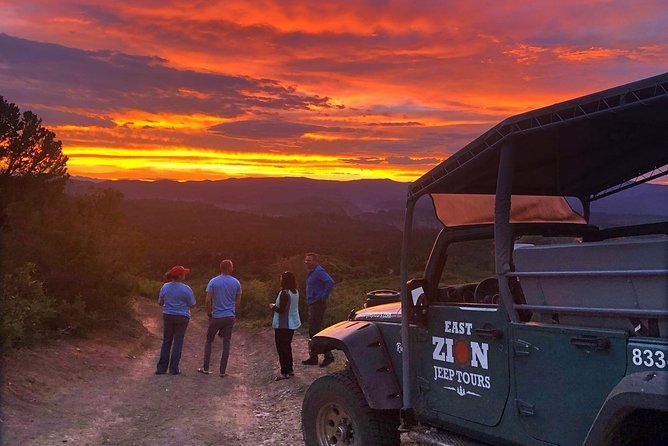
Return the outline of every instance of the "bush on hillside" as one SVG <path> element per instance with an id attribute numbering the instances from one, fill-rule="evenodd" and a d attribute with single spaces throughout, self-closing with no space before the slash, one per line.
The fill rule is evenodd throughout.
<path id="1" fill-rule="evenodd" d="M 137 278 L 136 284 L 136 288 L 135 292 L 140 296 L 146 298 L 157 299 L 158 295 L 163 283 L 159 281 L 145 278 Z"/>
<path id="2" fill-rule="evenodd" d="M 31 263 L 27 263 L 4 276 L 3 287 L 0 293 L 0 329 L 1 333 L 0 342 L 5 346 L 25 345 L 46 337 L 55 332 L 58 320 L 57 304 L 55 300 L 45 295 L 42 282 L 36 279 L 36 266 Z"/>
<path id="3" fill-rule="evenodd" d="M 9 272 L 10 279 L 33 283 L 33 288 L 23 287 L 6 288 L 3 305 L 3 316 L 14 345 L 31 342 L 47 333 L 82 334 L 89 328 L 99 324 L 108 324 L 131 315 L 130 297 L 139 287 L 136 280 L 138 250 L 134 234 L 125 227 L 119 208 L 121 195 L 107 190 L 84 196 L 71 197 L 43 183 L 25 191 L 5 207 L 1 237 L 2 245 L 0 250 L 5 254 L 1 259 L 0 269 Z M 31 306 L 28 313 L 20 308 L 32 300 L 42 300 L 43 306 Z M 20 289 L 18 297 L 11 297 Z"/>
<path id="4" fill-rule="evenodd" d="M 345 280 L 336 284 L 330 297 L 327 303 L 327 309 L 325 316 L 324 326 L 328 326 L 347 319 L 352 309 L 358 310 L 362 309 L 367 298 L 366 294 L 370 291 L 380 289 L 398 289 L 399 283 L 399 278 L 395 276 L 380 276 L 382 277 Z"/>
<path id="5" fill-rule="evenodd" d="M 70 302 L 60 302 L 57 309 L 59 324 L 59 333 L 80 336 L 85 335 L 87 331 L 101 321 L 97 312 L 92 311 L 87 308 L 85 303 L 81 296 L 77 296 Z"/>
<path id="6" fill-rule="evenodd" d="M 122 215 L 119 210 L 120 194 L 109 191 L 101 191 L 87 196 L 71 197 L 63 194 L 53 197 L 47 204 L 41 201 L 39 194 L 27 194 L 24 198 L 9 205 L 6 210 L 3 237 L 4 251 L 12 254 L 3 259 L 6 271 L 28 262 L 36 264 L 39 278 L 44 284 L 45 293 L 59 302 L 73 304 L 78 295 L 86 309 L 99 313 L 102 318 L 111 319 L 129 314 L 129 299 L 136 286 L 134 259 L 136 252 L 131 235 L 123 226 Z"/>
<path id="7" fill-rule="evenodd" d="M 242 319 L 256 321 L 260 322 L 264 325 L 269 325 L 273 316 L 269 308 L 269 304 L 275 302 L 275 296 L 273 288 L 267 283 L 256 279 L 242 282 L 242 296 L 240 306 L 237 311 L 237 316 Z"/>

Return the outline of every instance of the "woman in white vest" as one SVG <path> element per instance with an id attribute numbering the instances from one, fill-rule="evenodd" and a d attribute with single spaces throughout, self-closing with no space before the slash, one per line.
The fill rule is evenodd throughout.
<path id="1" fill-rule="evenodd" d="M 294 331 L 301 326 L 299 314 L 299 295 L 294 274 L 289 271 L 285 271 L 281 276 L 280 280 L 281 286 L 281 291 L 277 294 L 276 302 L 270 305 L 273 311 L 273 327 L 275 331 L 275 342 L 280 364 L 280 374 L 274 379 L 277 381 L 290 378 L 294 375 L 293 367 L 292 342 Z"/>

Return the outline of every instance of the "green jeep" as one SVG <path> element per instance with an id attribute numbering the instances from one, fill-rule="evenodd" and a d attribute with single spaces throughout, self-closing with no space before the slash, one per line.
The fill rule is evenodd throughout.
<path id="1" fill-rule="evenodd" d="M 310 342 L 315 351 L 343 350 L 350 366 L 344 371 L 319 378 L 308 389 L 302 405 L 302 429 L 306 445 L 397 445 L 402 431 L 416 442 L 440 445 L 488 444 L 537 445 L 668 445 L 668 226 L 667 222 L 601 229 L 589 223 L 591 202 L 661 176 L 668 172 L 668 77 L 667 73 L 516 116 L 500 123 L 410 185 L 407 200 L 401 268 L 401 290 L 395 302 L 374 304 L 393 299 L 390 292 L 371 294 L 366 308 L 317 334 Z M 428 196 L 443 227 L 434 244 L 422 278 L 407 281 L 413 216 L 417 199 Z M 469 283 L 453 283 L 466 276 Z"/>

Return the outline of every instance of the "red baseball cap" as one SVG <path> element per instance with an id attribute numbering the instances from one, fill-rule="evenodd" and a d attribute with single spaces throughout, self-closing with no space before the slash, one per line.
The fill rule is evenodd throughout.
<path id="1" fill-rule="evenodd" d="M 184 267 L 179 265 L 172 267 L 170 270 L 165 273 L 165 275 L 171 275 L 178 276 L 182 274 L 188 274 L 190 273 L 190 269 Z"/>

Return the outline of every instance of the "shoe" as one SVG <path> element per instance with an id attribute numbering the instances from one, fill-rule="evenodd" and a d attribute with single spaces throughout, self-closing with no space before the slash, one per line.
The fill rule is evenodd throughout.
<path id="1" fill-rule="evenodd" d="M 278 381 L 288 379 L 291 377 L 289 374 L 279 374 L 281 375 L 277 375 L 274 379 L 274 381 Z"/>
<path id="2" fill-rule="evenodd" d="M 295 376 L 294 372 L 290 372 L 286 374 L 290 377 L 294 377 Z"/>
<path id="3" fill-rule="evenodd" d="M 163 375 L 167 373 L 164 371 L 155 371 L 155 375 Z"/>
<path id="4" fill-rule="evenodd" d="M 226 377 L 227 375 L 227 373 L 220 373 L 219 376 L 222 377 Z"/>
<path id="5" fill-rule="evenodd" d="M 212 373 L 212 372 L 203 368 L 199 368 L 198 367 L 197 372 L 207 375 L 213 374 Z"/>
<path id="6" fill-rule="evenodd" d="M 333 357 L 325 357 L 323 360 L 323 361 L 319 366 L 322 368 L 326 367 L 335 361 Z"/>
<path id="7" fill-rule="evenodd" d="M 304 365 L 316 365 L 318 364 L 318 360 L 315 358 L 310 358 L 306 360 L 303 360 L 302 363 Z"/>
<path id="8" fill-rule="evenodd" d="M 179 371 L 170 371 L 170 373 L 169 371 L 170 375 L 179 375 L 182 373 Z"/>

